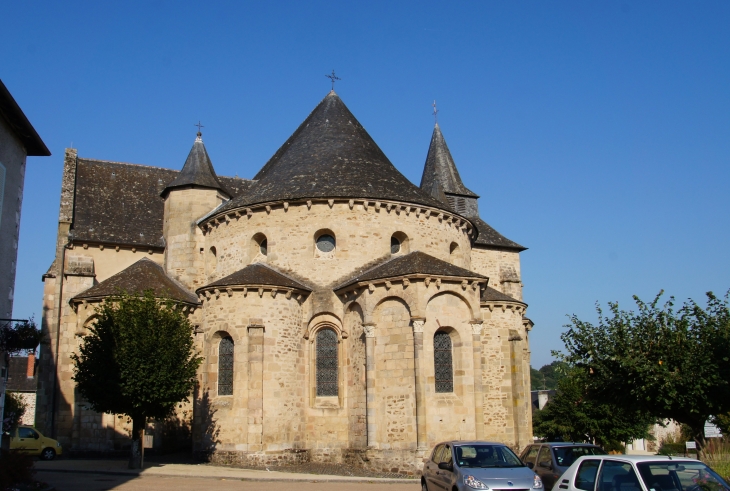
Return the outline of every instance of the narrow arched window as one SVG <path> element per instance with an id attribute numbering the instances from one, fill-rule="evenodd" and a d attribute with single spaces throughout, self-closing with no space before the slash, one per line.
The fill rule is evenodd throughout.
<path id="1" fill-rule="evenodd" d="M 316 392 L 317 396 L 338 396 L 338 350 L 337 335 L 332 329 L 321 329 L 316 336 Z"/>
<path id="2" fill-rule="evenodd" d="M 453 370 L 452 347 L 451 339 L 448 333 L 444 332 L 437 332 L 434 336 L 434 355 L 435 377 L 435 387 L 437 393 L 453 392 Z"/>
<path id="3" fill-rule="evenodd" d="M 219 346 L 218 386 L 218 395 L 233 395 L 233 372 L 234 350 L 234 344 L 232 338 L 228 336 L 221 339 Z"/>

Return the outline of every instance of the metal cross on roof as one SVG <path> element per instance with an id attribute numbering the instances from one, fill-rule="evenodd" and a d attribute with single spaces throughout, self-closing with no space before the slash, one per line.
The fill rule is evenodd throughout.
<path id="1" fill-rule="evenodd" d="M 200 129 L 205 126 L 201 124 L 199 120 L 198 124 L 193 125 L 198 127 L 198 133 L 200 136 L 201 132 Z"/>
<path id="2" fill-rule="evenodd" d="M 435 99 L 432 105 L 433 107 L 433 114 L 436 125 L 437 123 L 437 117 L 438 111 Z"/>
<path id="3" fill-rule="evenodd" d="M 341 80 L 340 78 L 335 75 L 335 71 L 334 68 L 331 75 L 324 75 L 331 80 L 332 84 L 332 89 L 334 92 L 334 85 L 336 80 Z"/>

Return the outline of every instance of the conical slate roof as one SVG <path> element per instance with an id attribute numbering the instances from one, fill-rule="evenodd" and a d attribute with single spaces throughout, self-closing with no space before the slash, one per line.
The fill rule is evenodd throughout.
<path id="1" fill-rule="evenodd" d="M 168 193 L 170 189 L 178 187 L 192 186 L 216 189 L 225 193 L 226 195 L 231 196 L 229 192 L 222 186 L 216 174 L 201 137 L 201 133 L 199 131 L 184 165 L 182 169 L 176 178 L 166 186 L 162 193 L 163 198 Z"/>
<path id="2" fill-rule="evenodd" d="M 144 292 L 151 289 L 156 297 L 166 297 L 176 301 L 192 304 L 199 304 L 197 297 L 175 280 L 169 277 L 161 266 L 148 258 L 142 258 L 127 268 L 75 296 L 73 300 L 94 300 L 116 295 L 123 291 L 131 294 Z"/>
<path id="3" fill-rule="evenodd" d="M 397 170 L 333 90 L 328 94 L 290 137 L 278 150 L 253 179 L 257 181 L 249 191 L 221 207 L 220 212 L 244 206 L 274 201 L 319 198 L 363 198 L 387 200 L 397 200 L 449 210 L 445 205 L 417 187 Z"/>
<path id="4" fill-rule="evenodd" d="M 287 276 L 268 265 L 260 263 L 255 263 L 247 266 L 242 269 L 212 283 L 198 289 L 198 291 L 214 287 L 221 287 L 247 285 L 255 285 L 278 286 L 306 291 L 313 291 L 309 287 Z"/>
<path id="5" fill-rule="evenodd" d="M 335 291 L 357 283 L 382 279 L 414 275 L 430 275 L 440 277 L 471 278 L 483 280 L 489 280 L 486 276 L 474 272 L 457 266 L 420 251 L 415 251 L 405 255 L 393 257 L 365 271 L 359 272 L 343 283 L 335 287 Z"/>
<path id="6" fill-rule="evenodd" d="M 476 198 L 480 197 L 464 186 L 450 152 L 438 124 L 436 122 L 429 148 L 420 186 L 425 192 L 431 192 L 434 188 L 434 183 L 438 181 L 444 193 Z"/>
<path id="7" fill-rule="evenodd" d="M 510 249 L 520 252 L 526 250 L 527 248 L 505 237 L 495 230 L 495 229 L 478 217 L 469 217 L 469 220 L 473 223 L 476 228 L 478 233 L 477 237 L 474 241 L 474 245 L 489 246 Z"/>

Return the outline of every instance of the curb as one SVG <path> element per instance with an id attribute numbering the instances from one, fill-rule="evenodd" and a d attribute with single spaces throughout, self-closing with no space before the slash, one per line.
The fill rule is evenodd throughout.
<path id="1" fill-rule="evenodd" d="M 347 479 L 339 479 L 336 477 L 332 479 L 317 479 L 322 475 L 312 475 L 312 477 L 302 478 L 287 478 L 273 477 L 269 478 L 261 477 L 204 476 L 192 476 L 188 474 L 159 474 L 155 473 L 144 475 L 140 472 L 130 471 L 74 470 L 64 469 L 36 469 L 36 472 L 53 473 L 84 474 L 110 475 L 115 476 L 142 477 L 171 477 L 211 479 L 219 480 L 223 479 L 230 480 L 256 482 L 293 482 L 344 483 L 400 484 L 413 483 L 419 483 L 418 479 L 397 479 L 360 477 L 354 476 Z"/>

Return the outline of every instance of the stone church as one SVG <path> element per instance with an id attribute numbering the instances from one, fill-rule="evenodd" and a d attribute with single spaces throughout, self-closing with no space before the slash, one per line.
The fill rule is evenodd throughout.
<path id="1" fill-rule="evenodd" d="M 519 449 L 531 441 L 528 337 L 533 323 L 525 316 L 519 255 L 525 248 L 498 233 L 479 217 L 478 195 L 464 186 L 438 124 L 434 128 L 419 188 L 402 176 L 334 91 L 330 92 L 251 180 L 217 175 L 199 132 L 181 170 L 85 158 L 68 148 L 65 154 L 56 256 L 44 278 L 43 328 L 49 342 L 42 346 L 36 424 L 43 432 L 56 436 L 68 450 L 103 451 L 123 448 L 130 430 L 124 418 L 89 411 L 75 390 L 71 358 L 102 300 L 120 290 L 136 292 L 148 289 L 181 302 L 194 325 L 197 348 L 204 360 L 199 371 L 199 385 L 188 405 L 181 405 L 180 418 L 189 418 L 194 450 L 208 452 L 216 462 L 267 464 L 313 461 L 345 462 L 381 470 L 417 474 L 424 452 L 443 439 L 482 439 L 500 441 Z"/>

